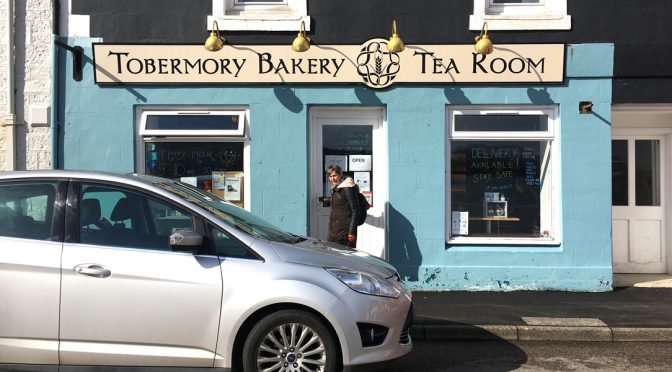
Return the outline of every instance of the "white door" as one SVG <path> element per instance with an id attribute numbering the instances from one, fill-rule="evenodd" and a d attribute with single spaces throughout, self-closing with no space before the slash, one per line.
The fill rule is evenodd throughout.
<path id="1" fill-rule="evenodd" d="M 62 258 L 61 306 L 60 311 L 60 363 L 74 365 L 178 366 L 201 367 L 213 367 L 222 295 L 222 283 L 219 259 L 214 256 L 201 256 L 186 252 L 174 252 L 169 249 L 169 236 L 172 231 L 194 225 L 191 214 L 162 200 L 150 198 L 145 194 L 119 187 L 99 184 L 83 184 L 80 193 L 78 243 L 64 243 Z"/>
<path id="2" fill-rule="evenodd" d="M 311 167 L 310 208 L 310 235 L 326 241 L 330 209 L 328 202 L 320 202 L 319 197 L 330 197 L 330 187 L 324 171 L 331 164 L 340 165 L 346 175 L 352 177 L 359 184 L 361 190 L 370 200 L 371 206 L 365 223 L 358 228 L 357 249 L 382 258 L 386 257 L 385 226 L 385 207 L 388 201 L 387 188 L 387 171 L 386 167 L 387 149 L 383 123 L 383 109 L 342 108 L 344 109 L 312 109 L 311 114 Z"/>
<path id="3" fill-rule="evenodd" d="M 612 229 L 613 269 L 615 273 L 666 273 L 666 267 L 666 184 L 665 137 L 653 135 L 649 136 L 645 135 L 646 130 L 640 130 L 638 134 L 624 134 L 615 129 L 612 139 Z"/>

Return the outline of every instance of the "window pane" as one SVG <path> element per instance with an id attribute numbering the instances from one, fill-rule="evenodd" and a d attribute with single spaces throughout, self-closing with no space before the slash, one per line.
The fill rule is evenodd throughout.
<path id="1" fill-rule="evenodd" d="M 660 206 L 660 160 L 659 156 L 660 152 L 660 145 L 658 140 L 635 140 L 635 170 L 636 184 L 635 189 L 636 199 L 636 205 L 641 206 Z"/>
<path id="2" fill-rule="evenodd" d="M 169 142 L 145 142 L 145 174 L 183 181 L 204 190 L 212 193 L 243 208 L 244 193 L 242 179 L 244 167 L 244 142 L 191 142 L 171 141 Z"/>
<path id="3" fill-rule="evenodd" d="M 263 3 L 283 3 L 287 1 L 285 0 L 236 0 L 236 3 L 244 4 Z"/>
<path id="4" fill-rule="evenodd" d="M 8 184 L 0 184 L 0 236 L 42 240 L 51 240 L 53 208 L 56 192 L 56 183 L 16 183 Z"/>
<path id="5" fill-rule="evenodd" d="M 259 259 L 255 255 L 248 250 L 246 246 L 245 246 L 222 231 L 218 228 L 210 225 L 210 234 L 212 239 L 212 243 L 215 253 L 219 256 L 252 259 Z"/>
<path id="6" fill-rule="evenodd" d="M 541 0 L 491 0 L 493 4 L 516 4 L 527 3 L 536 4 L 540 3 Z"/>
<path id="7" fill-rule="evenodd" d="M 492 131 L 496 132 L 501 131 L 532 131 L 536 132 L 548 130 L 548 115 L 455 115 L 455 131 Z"/>
<path id="8" fill-rule="evenodd" d="M 628 140 L 612 140 L 612 205 L 617 206 L 628 206 Z"/>
<path id="9" fill-rule="evenodd" d="M 192 216 L 164 202 L 153 199 L 145 195 L 125 189 L 100 185 L 84 184 L 81 190 L 79 214 L 80 230 L 80 243 L 128 248 L 134 248 L 170 251 L 169 240 L 170 234 L 181 229 L 193 229 L 194 225 Z"/>
<path id="10" fill-rule="evenodd" d="M 324 191 L 324 196 L 331 196 L 331 186 L 328 180 L 325 172 L 328 166 L 332 164 L 341 166 L 344 175 L 351 177 L 358 183 L 361 192 L 367 192 L 372 190 L 373 171 L 372 167 L 373 163 L 372 154 L 372 137 L 373 127 L 369 125 L 326 125 L 322 127 L 323 129 L 323 169 L 325 190 Z M 351 159 L 353 163 L 358 165 L 352 169 L 349 165 Z"/>
<path id="11" fill-rule="evenodd" d="M 148 115 L 146 121 L 146 129 L 149 130 L 237 130 L 240 124 L 239 115 Z"/>
<path id="12" fill-rule="evenodd" d="M 550 169 L 542 173 L 542 167 L 547 167 L 550 162 L 550 141 L 451 141 L 451 211 L 468 212 L 468 236 L 477 237 L 538 237 L 543 234 L 547 237 L 550 232 L 544 233 L 540 226 L 544 224 L 544 229 L 550 226 L 550 221 L 542 223 L 542 216 L 550 216 L 551 201 L 550 196 Z"/>

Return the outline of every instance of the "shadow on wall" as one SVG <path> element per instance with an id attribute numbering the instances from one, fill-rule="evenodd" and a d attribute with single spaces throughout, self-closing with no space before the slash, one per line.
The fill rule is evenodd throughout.
<path id="1" fill-rule="evenodd" d="M 549 94 L 546 88 L 541 88 L 543 89 L 537 90 L 532 88 L 528 88 L 527 94 L 532 104 L 540 104 L 549 105 L 554 104 L 554 103 Z"/>
<path id="2" fill-rule="evenodd" d="M 278 100 L 285 108 L 294 113 L 298 113 L 302 111 L 304 106 L 302 101 L 297 97 L 293 89 L 285 86 L 280 86 L 273 89 L 275 95 Z"/>
<path id="3" fill-rule="evenodd" d="M 360 103 L 368 105 L 382 105 L 382 101 L 378 98 L 376 94 L 373 90 L 363 86 L 359 86 L 354 88 L 354 92 Z"/>
<path id="4" fill-rule="evenodd" d="M 390 204 L 388 205 L 389 225 L 389 262 L 396 267 L 403 281 L 414 282 L 418 281 L 418 274 L 419 268 L 422 262 L 422 257 L 414 231 L 413 225 L 398 211 Z"/>
<path id="5" fill-rule="evenodd" d="M 464 105 L 471 104 L 471 101 L 467 98 L 462 89 L 453 87 L 448 87 L 444 89 L 444 94 L 449 104 L 458 105 Z"/>

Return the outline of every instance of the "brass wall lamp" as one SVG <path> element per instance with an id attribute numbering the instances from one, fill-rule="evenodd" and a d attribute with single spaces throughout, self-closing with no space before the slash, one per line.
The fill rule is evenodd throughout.
<path id="1" fill-rule="evenodd" d="M 482 55 L 487 55 L 493 53 L 493 44 L 488 35 L 487 36 L 488 27 L 488 23 L 484 22 L 480 35 L 475 38 L 476 42 L 474 48 L 476 52 Z"/>
<path id="2" fill-rule="evenodd" d="M 219 33 L 217 21 L 213 21 L 213 27 L 210 35 L 205 42 L 204 46 L 206 50 L 213 52 L 219 51 L 223 48 L 223 44 L 224 40 Z"/>
<path id="3" fill-rule="evenodd" d="M 305 28 L 305 22 L 301 21 L 300 31 L 297 36 L 294 40 L 292 44 L 292 50 L 296 52 L 304 52 L 310 49 L 310 38 L 306 37 Z"/>
<path id="4" fill-rule="evenodd" d="M 388 41 L 387 46 L 388 51 L 395 53 L 399 53 L 405 50 L 405 46 L 403 41 L 399 36 L 397 33 L 396 26 L 396 20 L 393 20 L 392 29 L 392 34 Z"/>

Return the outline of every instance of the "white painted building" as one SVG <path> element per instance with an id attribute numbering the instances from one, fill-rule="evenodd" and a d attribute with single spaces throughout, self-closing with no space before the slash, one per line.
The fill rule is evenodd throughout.
<path id="1" fill-rule="evenodd" d="M 51 0 L 5 0 L 0 2 L 0 122 L 0 170 L 14 170 L 51 168 L 51 138 L 49 116 L 50 110 L 51 88 L 53 9 Z"/>

